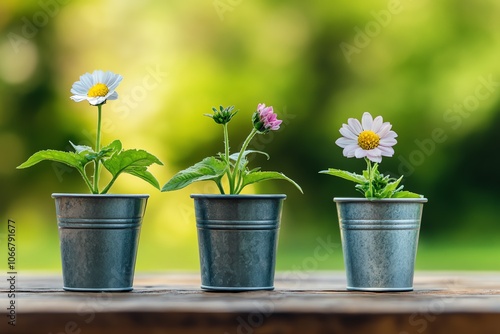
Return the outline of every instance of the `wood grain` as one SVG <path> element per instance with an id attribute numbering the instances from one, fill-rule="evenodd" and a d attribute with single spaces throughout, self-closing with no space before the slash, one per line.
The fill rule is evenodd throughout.
<path id="1" fill-rule="evenodd" d="M 346 333 L 394 334 L 435 333 L 500 334 L 500 273 L 432 272 L 415 273 L 415 290 L 411 292 L 391 293 L 346 292 L 344 274 L 340 272 L 288 272 L 277 274 L 275 291 L 228 293 L 205 292 L 199 289 L 199 274 L 137 274 L 133 291 L 124 293 L 79 293 L 63 291 L 61 277 L 57 275 L 19 274 L 16 295 L 16 327 L 8 326 L 6 317 L 0 320 L 0 333 L 40 333 L 51 334 L 120 333 L 202 333 L 213 334 Z M 7 290 L 3 289 L 0 306 L 8 305 Z"/>

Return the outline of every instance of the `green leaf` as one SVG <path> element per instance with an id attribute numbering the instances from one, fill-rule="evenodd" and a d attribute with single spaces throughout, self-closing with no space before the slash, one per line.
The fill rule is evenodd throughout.
<path id="1" fill-rule="evenodd" d="M 387 180 L 389 180 L 388 176 L 379 175 L 383 178 L 380 179 L 384 181 L 379 183 L 381 185 L 385 184 L 382 189 L 377 189 L 375 186 L 375 197 L 380 198 L 390 198 L 396 192 L 402 189 L 403 187 L 402 185 L 399 189 L 398 186 L 401 181 L 403 177 L 403 176 L 396 180 L 395 181 L 386 183 Z"/>
<path id="2" fill-rule="evenodd" d="M 122 145 L 120 141 L 119 140 L 115 140 L 110 144 L 109 145 L 102 148 L 100 152 L 95 153 L 97 152 L 91 151 L 90 153 L 86 154 L 86 157 L 90 160 L 101 160 L 104 158 L 108 158 L 115 154 L 116 153 L 121 151 L 122 149 Z M 84 153 L 79 153 L 82 154 Z"/>
<path id="3" fill-rule="evenodd" d="M 84 173 L 84 168 L 86 164 L 90 161 L 83 156 L 73 152 L 68 152 L 53 150 L 43 150 L 45 151 L 40 151 L 32 155 L 28 160 L 16 168 L 20 169 L 30 167 L 42 161 L 48 160 L 57 162 L 62 163 L 77 169 L 82 173 Z"/>
<path id="4" fill-rule="evenodd" d="M 101 155 L 106 157 L 111 156 L 116 153 L 121 151 L 122 149 L 122 143 L 118 140 L 114 140 L 113 142 L 106 146 L 101 149 L 101 152 L 99 152 Z"/>
<path id="5" fill-rule="evenodd" d="M 329 168 L 330 169 L 322 171 L 318 172 L 321 173 L 335 176 L 351 181 L 362 184 L 368 181 L 367 180 L 367 179 L 361 175 L 345 171 L 342 170 Z"/>
<path id="6" fill-rule="evenodd" d="M 253 154 L 253 153 L 265 155 L 269 161 L 270 157 L 269 154 L 266 153 L 261 151 L 255 150 L 245 150 L 242 155 L 242 159 L 247 158 L 245 157 L 249 154 Z M 238 159 L 239 153 L 238 151 L 237 153 L 230 154 L 229 158 L 234 161 L 235 161 Z"/>
<path id="7" fill-rule="evenodd" d="M 70 140 L 70 143 L 76 152 L 77 154 L 81 154 L 82 152 L 87 153 L 95 153 L 93 149 L 89 146 L 83 145 L 77 145 L 73 144 Z"/>
<path id="8" fill-rule="evenodd" d="M 153 186 L 158 189 L 160 189 L 160 186 L 158 180 L 154 177 L 152 173 L 150 173 L 147 169 L 147 167 L 138 167 L 134 168 L 130 168 L 126 170 L 127 173 L 135 176 L 140 178 L 149 183 Z"/>
<path id="9" fill-rule="evenodd" d="M 161 190 L 163 192 L 181 189 L 195 182 L 207 180 L 213 180 L 217 182 L 221 179 L 226 172 L 227 168 L 226 163 L 214 157 L 208 157 L 190 167 L 177 173 L 165 184 Z"/>
<path id="10" fill-rule="evenodd" d="M 278 172 L 266 171 L 259 171 L 250 173 L 244 175 L 242 187 L 241 185 L 240 190 L 246 186 L 250 184 L 262 181 L 270 180 L 275 179 L 279 179 L 288 181 L 294 185 L 302 194 L 303 192 L 300 186 L 294 181 L 288 177 L 283 174 Z"/>
<path id="11" fill-rule="evenodd" d="M 395 192 L 397 193 L 393 194 L 392 198 L 422 198 L 423 196 L 419 194 L 414 193 L 409 191 L 402 191 L 398 192 Z"/>
<path id="12" fill-rule="evenodd" d="M 103 194 L 107 192 L 118 176 L 122 173 L 128 173 L 141 178 L 159 189 L 158 181 L 150 173 L 148 174 L 144 173 L 149 166 L 155 163 L 160 165 L 164 165 L 157 157 L 143 150 L 129 149 L 131 150 L 122 151 L 113 155 L 108 159 L 101 162 L 107 170 L 111 173 L 113 177 L 109 184 L 103 191 Z M 118 143 L 113 142 L 114 148 L 117 148 Z"/>
<path id="13" fill-rule="evenodd" d="M 261 151 L 253 150 L 245 150 L 242 155 L 240 162 L 240 166 L 237 168 L 242 171 L 244 171 L 245 170 L 248 163 L 246 156 L 253 153 L 265 155 L 269 161 L 270 157 L 267 153 Z M 234 161 L 236 162 L 240 153 L 238 153 L 240 152 L 234 153 L 229 156 L 229 159 Z"/>

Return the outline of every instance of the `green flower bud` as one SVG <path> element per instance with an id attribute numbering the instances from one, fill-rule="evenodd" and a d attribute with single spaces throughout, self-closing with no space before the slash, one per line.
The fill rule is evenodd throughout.
<path id="1" fill-rule="evenodd" d="M 225 124 L 229 122 L 232 118 L 238 111 L 233 112 L 234 106 L 230 106 L 226 108 L 223 107 L 223 106 L 219 106 L 220 110 L 217 110 L 217 109 L 213 107 L 212 109 L 214 113 L 213 115 L 209 114 L 205 114 L 205 116 L 211 117 L 217 124 Z"/>

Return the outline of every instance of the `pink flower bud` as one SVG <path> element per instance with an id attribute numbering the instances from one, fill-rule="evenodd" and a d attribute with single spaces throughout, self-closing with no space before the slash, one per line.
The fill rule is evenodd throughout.
<path id="1" fill-rule="evenodd" d="M 278 120 L 276 115 L 273 110 L 272 106 L 267 107 L 262 103 L 258 104 L 257 111 L 253 115 L 253 123 L 256 130 L 262 133 L 266 133 L 272 130 L 274 131 L 279 129 L 282 122 L 282 120 Z"/>

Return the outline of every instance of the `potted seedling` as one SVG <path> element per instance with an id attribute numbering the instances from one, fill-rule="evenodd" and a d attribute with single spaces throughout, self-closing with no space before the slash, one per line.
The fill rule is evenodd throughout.
<path id="1" fill-rule="evenodd" d="M 274 290 L 274 278 L 277 242 L 281 216 L 282 204 L 287 195 L 282 194 L 240 194 L 244 187 L 262 181 L 276 179 L 289 181 L 302 192 L 300 186 L 282 173 L 270 171 L 262 171 L 258 168 L 248 169 L 249 154 L 261 154 L 269 158 L 269 155 L 261 151 L 247 150 L 249 144 L 256 135 L 263 135 L 279 129 L 281 122 L 272 108 L 260 103 L 252 116 L 253 127 L 237 153 L 230 153 L 228 124 L 237 112 L 233 106 L 227 107 L 213 108 L 213 114 L 206 114 L 216 123 L 222 125 L 224 140 L 224 152 L 217 155 L 208 157 L 175 175 L 163 186 L 162 191 L 171 191 L 183 188 L 194 182 L 210 180 L 216 183 L 221 194 L 193 194 L 198 235 L 202 289 L 220 291 Z"/>
<path id="2" fill-rule="evenodd" d="M 149 165 L 162 163 L 157 157 L 143 150 L 131 149 L 123 150 L 121 141 L 115 140 L 107 145 L 101 145 L 101 124 L 102 108 L 108 100 L 115 100 L 119 97 L 115 90 L 122 80 L 122 76 L 109 71 L 105 72 L 99 70 L 82 75 L 73 85 L 71 99 L 77 102 L 86 101 L 97 110 L 97 127 L 95 147 L 71 144 L 74 150 L 70 152 L 53 150 L 38 151 L 17 168 L 27 168 L 45 160 L 53 161 L 65 164 L 76 169 L 82 177 L 91 194 L 59 193 L 51 194 L 55 201 L 60 241 L 64 289 L 75 291 L 132 291 L 135 263 L 141 226 L 149 194 L 108 194 L 111 187 L 120 175 L 126 173 L 141 178 L 159 190 L 159 182 L 148 170 Z M 110 181 L 101 189 L 100 176 L 104 168 L 112 175 Z"/>
<path id="3" fill-rule="evenodd" d="M 392 125 L 378 115 L 374 120 L 370 113 L 364 112 L 361 122 L 351 117 L 340 129 L 341 137 L 335 143 L 343 149 L 343 155 L 349 158 L 355 157 L 366 161 L 368 169 L 359 174 L 331 168 L 320 172 L 356 182 L 356 189 L 364 195 L 362 198 L 335 197 L 341 236 L 348 290 L 377 291 L 408 291 L 413 289 L 414 264 L 416 256 L 423 206 L 428 200 L 421 195 L 403 190 L 402 176 L 397 179 L 380 173 L 379 168 L 383 156 L 390 157 L 395 153 L 393 147 L 397 142 L 397 134 L 392 130 Z"/>

